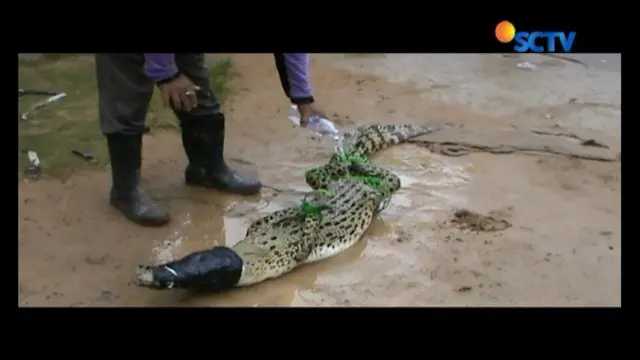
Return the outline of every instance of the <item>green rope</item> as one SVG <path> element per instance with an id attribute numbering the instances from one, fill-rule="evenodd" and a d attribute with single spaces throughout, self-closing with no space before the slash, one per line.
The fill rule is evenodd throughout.
<path id="1" fill-rule="evenodd" d="M 314 202 L 303 199 L 299 206 L 300 216 L 312 216 L 321 217 L 321 212 L 323 207 Z M 347 175 L 347 179 L 364 183 L 375 190 L 379 189 L 381 185 L 381 181 L 379 177 L 375 176 L 351 175 Z M 368 158 L 364 156 L 354 155 L 347 155 L 339 152 L 338 157 L 341 162 L 352 164 L 365 164 L 369 162 Z M 329 197 L 334 195 L 334 192 L 324 189 L 319 189 L 314 192 L 320 195 Z"/>
<path id="2" fill-rule="evenodd" d="M 353 164 L 364 164 L 369 162 L 368 158 L 364 156 L 356 155 L 347 155 L 343 153 L 342 153 L 338 155 L 339 160 L 346 163 Z"/>
<path id="3" fill-rule="evenodd" d="M 299 208 L 301 215 L 307 216 L 311 216 L 320 217 L 322 208 L 318 205 L 316 203 L 305 200 L 302 200 L 301 204 L 300 204 Z"/>
<path id="4" fill-rule="evenodd" d="M 324 208 L 320 205 L 313 201 L 308 201 L 306 198 L 301 201 L 301 203 L 299 206 L 299 211 L 301 216 L 312 216 L 316 217 L 321 218 L 321 212 Z M 320 189 L 313 191 L 322 196 L 328 196 L 326 197 L 334 196 L 335 192 L 325 189 Z"/>
<path id="5" fill-rule="evenodd" d="M 319 189 L 315 191 L 315 192 L 322 196 L 326 196 L 329 197 L 335 195 L 335 192 L 325 189 Z"/>
<path id="6" fill-rule="evenodd" d="M 347 178 L 351 180 L 362 182 L 377 191 L 380 188 L 381 184 L 380 178 L 375 176 L 349 175 Z M 369 162 L 368 158 L 364 156 L 357 155 L 353 155 L 339 154 L 340 161 L 345 162 L 351 164 L 365 164 Z"/>

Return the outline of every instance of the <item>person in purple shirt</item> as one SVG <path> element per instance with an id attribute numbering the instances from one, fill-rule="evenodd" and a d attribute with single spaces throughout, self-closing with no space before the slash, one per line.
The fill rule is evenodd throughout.
<path id="1" fill-rule="evenodd" d="M 183 146 L 189 162 L 185 172 L 185 182 L 190 185 L 198 185 L 246 195 L 259 192 L 262 186 L 259 181 L 232 169 L 226 164 L 223 156 L 225 132 L 225 118 L 218 100 L 212 91 L 203 53 L 188 54 L 184 53 L 96 53 L 96 68 L 99 99 L 99 114 L 101 130 L 106 135 L 111 165 L 112 183 L 110 195 L 110 203 L 133 222 L 147 226 L 163 225 L 169 221 L 169 214 L 139 189 L 142 141 L 147 111 L 155 86 L 160 88 L 165 105 L 171 106 L 180 123 Z M 315 105 L 309 78 L 309 53 L 281 53 L 274 55 L 279 77 L 286 96 L 298 106 L 303 124 L 312 115 L 324 115 Z"/>

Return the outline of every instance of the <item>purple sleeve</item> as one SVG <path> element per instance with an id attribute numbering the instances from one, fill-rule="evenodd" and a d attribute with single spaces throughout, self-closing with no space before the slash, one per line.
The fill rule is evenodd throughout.
<path id="1" fill-rule="evenodd" d="M 175 63 L 173 53 L 144 53 L 145 61 L 145 72 L 148 77 L 155 82 L 157 82 L 171 78 L 178 73 L 178 69 Z"/>
<path id="2" fill-rule="evenodd" d="M 274 53 L 275 61 L 282 87 L 287 97 L 289 97 L 293 103 L 299 105 L 309 103 L 313 103 L 314 100 L 310 83 L 309 68 L 309 64 L 310 54 L 306 53 Z"/>
<path id="3" fill-rule="evenodd" d="M 289 94 L 291 98 L 301 98 L 312 97 L 313 94 L 310 82 L 309 69 L 310 53 L 284 53 L 284 61 L 290 89 Z"/>

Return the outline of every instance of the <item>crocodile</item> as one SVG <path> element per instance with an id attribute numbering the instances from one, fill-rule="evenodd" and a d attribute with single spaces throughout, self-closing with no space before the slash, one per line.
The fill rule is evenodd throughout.
<path id="1" fill-rule="evenodd" d="M 370 163 L 367 157 L 392 145 L 439 130 L 439 127 L 420 125 L 372 125 L 360 127 L 350 134 L 354 140 L 345 153 L 333 155 L 328 164 L 306 171 L 305 180 L 315 191 L 310 194 L 310 200 L 305 199 L 302 205 L 279 210 L 255 221 L 248 228 L 244 239 L 231 247 L 220 246 L 207 250 L 192 253 L 179 260 L 155 266 L 140 265 L 137 269 L 137 279 L 140 286 L 158 289 L 187 288 L 217 291 L 256 284 L 266 280 L 284 275 L 300 265 L 323 260 L 343 252 L 358 242 L 374 218 L 388 200 L 401 186 L 400 178 L 388 170 Z"/>
<path id="2" fill-rule="evenodd" d="M 248 228 L 245 238 L 230 248 L 223 246 L 192 253 L 179 260 L 155 266 L 140 265 L 137 269 L 137 279 L 140 286 L 157 289 L 183 288 L 210 291 L 223 291 L 231 288 L 251 285 L 284 275 L 300 265 L 323 260 L 343 252 L 358 242 L 371 223 L 381 203 L 400 188 L 400 179 L 388 170 L 367 164 L 352 164 L 350 168 L 351 173 L 378 178 L 378 190 L 356 179 L 342 179 L 328 183 L 324 188 L 314 191 L 302 202 L 313 210 L 294 207 L 280 210 L 255 221 Z"/>
<path id="3" fill-rule="evenodd" d="M 409 140 L 441 130 L 441 127 L 432 125 L 408 124 L 381 124 L 377 125 L 367 125 L 361 126 L 350 132 L 346 133 L 344 137 L 348 139 L 353 138 L 350 145 L 345 149 L 344 153 L 338 153 L 333 154 L 328 163 L 324 165 L 309 170 L 305 172 L 305 181 L 313 189 L 321 189 L 326 187 L 329 182 L 348 177 L 349 177 L 349 165 L 355 163 L 369 163 L 369 158 L 376 153 L 391 146 L 405 142 Z"/>

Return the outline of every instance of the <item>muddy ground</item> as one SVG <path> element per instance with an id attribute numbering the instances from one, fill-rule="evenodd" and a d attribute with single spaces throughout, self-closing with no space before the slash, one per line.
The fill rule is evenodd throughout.
<path id="1" fill-rule="evenodd" d="M 194 297 L 179 291 L 157 292 L 132 285 L 135 265 L 164 260 L 215 245 L 239 242 L 250 220 L 261 213 L 289 205 L 297 196 L 265 189 L 261 195 L 245 198 L 183 186 L 182 172 L 186 162 L 177 132 L 159 131 L 144 137 L 144 183 L 170 209 L 174 219 L 167 227 L 156 229 L 141 228 L 123 219 L 107 204 L 108 172 L 88 171 L 63 180 L 22 181 L 19 186 L 19 305 L 32 306 L 530 306 L 560 305 L 617 306 L 621 305 L 620 162 L 597 162 L 561 156 L 521 154 L 494 155 L 480 152 L 452 158 L 409 143 L 383 152 L 374 160 L 400 173 L 404 187 L 358 245 L 333 259 L 300 268 L 281 278 L 223 294 Z M 442 123 L 458 129 L 482 129 L 488 132 L 534 128 L 579 133 L 620 150 L 620 69 L 601 69 L 553 58 L 492 55 L 315 55 L 312 69 L 317 101 L 344 127 L 367 123 Z M 304 190 L 303 170 L 328 158 L 329 147 L 288 123 L 288 105 L 280 87 L 271 55 L 236 55 L 234 60 L 241 77 L 235 84 L 237 92 L 227 104 L 228 126 L 227 155 L 232 165 L 258 174 L 267 185 Z M 460 208 L 493 217 L 498 226 L 489 229 L 450 221 Z M 532 70 L 516 66 L 526 60 L 537 66 Z M 468 218 L 463 211 L 457 220 Z"/>

